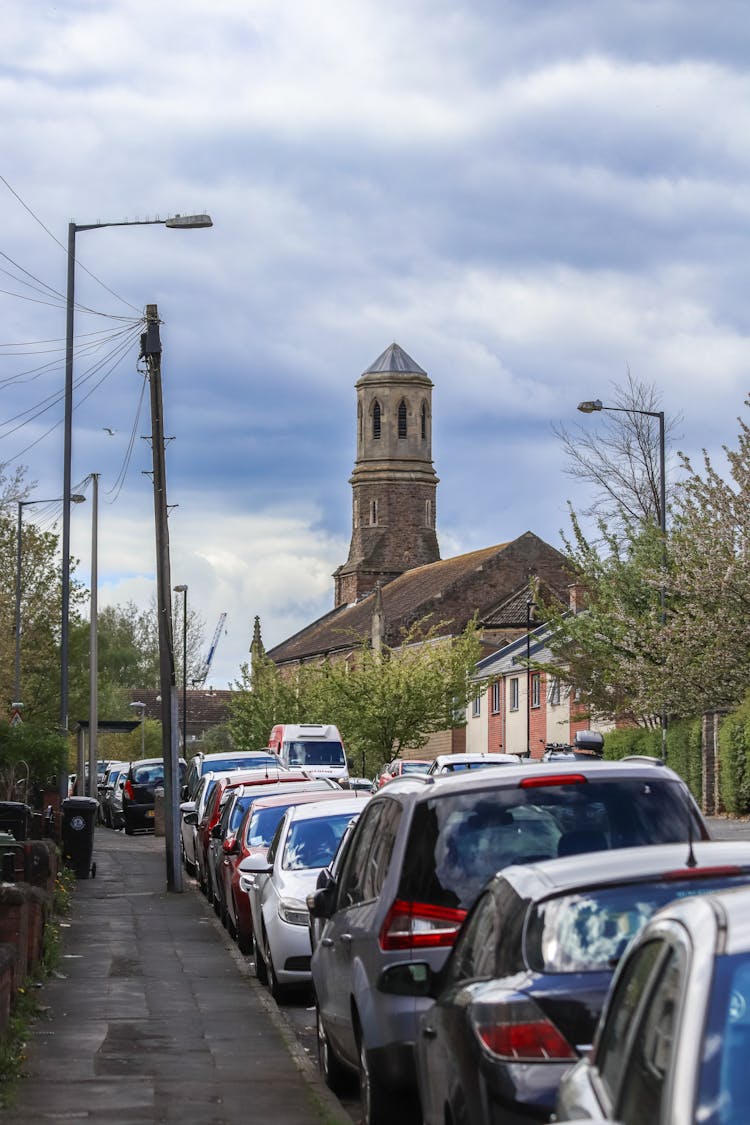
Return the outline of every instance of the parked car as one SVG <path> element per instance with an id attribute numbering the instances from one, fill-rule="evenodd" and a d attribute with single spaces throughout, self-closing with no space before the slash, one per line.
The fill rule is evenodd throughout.
<path id="1" fill-rule="evenodd" d="M 681 898 L 652 916 L 619 964 L 597 1033 L 591 1057 L 580 1060 L 566 1075 L 561 1084 L 556 1107 L 557 1121 L 618 1122 L 623 1125 L 733 1125 L 747 1120 L 750 1101 L 750 891 L 746 889 Z"/>
<path id="2" fill-rule="evenodd" d="M 245 874 L 254 874 L 253 886 L 248 886 L 253 922 L 253 949 L 258 977 L 267 983 L 274 998 L 278 998 L 288 985 L 309 984 L 311 957 L 307 895 L 314 890 L 320 870 L 331 863 L 347 826 L 353 817 L 357 818 L 370 799 L 367 795 L 348 796 L 344 793 L 340 799 L 293 806 L 285 812 L 265 857 L 250 857 L 243 861 Z"/>
<path id="3" fill-rule="evenodd" d="M 382 767 L 378 772 L 372 784 L 372 792 L 376 792 L 394 778 L 413 773 L 426 773 L 432 764 L 430 760 L 406 759 L 396 758 Z"/>
<path id="4" fill-rule="evenodd" d="M 278 758 L 267 749 L 255 751 L 246 751 L 226 752 L 207 754 L 199 752 L 190 759 L 184 785 L 182 791 L 182 800 L 187 801 L 194 799 L 202 777 L 207 773 L 227 773 L 240 768 L 254 768 L 269 765 L 274 767 L 278 765 Z"/>
<path id="5" fill-rule="evenodd" d="M 250 804 L 235 836 L 227 834 L 222 845 L 222 859 L 219 885 L 226 917 L 227 929 L 237 942 L 241 952 L 248 955 L 252 952 L 253 930 L 250 904 L 243 880 L 242 861 L 252 855 L 265 855 L 284 812 L 293 805 L 315 801 L 349 796 L 337 783 L 327 779 L 317 779 L 302 783 L 255 787 L 252 792 Z"/>
<path id="6" fill-rule="evenodd" d="M 208 849 L 211 831 L 219 821 L 222 805 L 222 800 L 226 791 L 242 785 L 249 786 L 275 785 L 281 781 L 303 784 L 311 779 L 306 773 L 289 771 L 277 766 L 271 771 L 264 766 L 257 769 L 235 770 L 227 774 L 213 775 L 200 819 L 193 813 L 187 813 L 184 818 L 190 825 L 195 819 L 196 825 L 195 852 L 196 874 L 200 887 L 207 896 L 213 897 L 213 888 L 209 886 L 207 861 Z"/>
<path id="7" fill-rule="evenodd" d="M 164 786 L 164 758 L 159 758 L 132 761 L 128 767 L 122 796 L 124 829 L 127 835 L 132 835 L 136 830 L 153 831 L 154 827 L 155 789 Z M 178 786 L 183 782 L 187 766 L 185 759 L 179 759 L 178 767 L 179 771 Z"/>
<path id="8" fill-rule="evenodd" d="M 390 966 L 380 977 L 379 988 L 399 995 L 428 996 L 437 1000 L 421 1020 L 416 1049 L 419 1091 L 425 1125 L 443 1125 L 447 1120 L 486 1125 L 499 1121 L 512 1125 L 550 1119 L 561 1078 L 578 1058 L 588 1053 L 617 961 L 651 915 L 674 898 L 750 882 L 750 842 L 661 845 L 580 855 L 529 866 L 512 866 L 491 880 L 468 915 L 444 968 L 435 974 L 427 962 L 417 960 Z"/>
<path id="9" fill-rule="evenodd" d="M 441 774 L 447 774 L 480 769 L 494 766 L 513 765 L 519 765 L 521 760 L 518 755 L 501 753 L 462 753 L 456 754 L 439 755 L 430 765 L 428 773 L 432 775 Z"/>
<path id="10" fill-rule="evenodd" d="M 373 783 L 372 779 L 364 777 L 354 777 L 350 776 L 348 780 L 347 789 L 351 792 L 363 792 L 368 793 L 372 792 Z"/>
<path id="11" fill-rule="evenodd" d="M 103 768 L 101 774 L 97 774 L 97 795 L 99 803 L 99 808 L 97 811 L 97 818 L 99 823 L 108 824 L 105 814 L 105 808 L 107 796 L 107 785 L 111 782 L 112 776 L 123 768 L 127 763 L 113 760 L 110 762 L 101 762 Z"/>
<path id="12" fill-rule="evenodd" d="M 666 766 L 649 763 L 596 761 L 555 768 L 539 763 L 466 771 L 448 776 L 418 775 L 395 780 L 372 798 L 350 839 L 339 874 L 307 900 L 311 914 L 326 921 L 311 961 L 318 1008 L 318 1033 L 321 1067 L 328 1084 L 336 1089 L 349 1069 L 359 1071 L 364 1125 L 386 1122 L 404 1094 L 416 1092 L 414 1052 L 419 1016 L 431 1006 L 431 999 L 392 996 L 377 988 L 382 971 L 393 963 L 420 957 L 435 971 L 441 970 L 461 924 L 486 882 L 495 872 L 515 863 L 530 863 L 569 854 L 709 837 L 704 821 L 685 783 Z"/>
<path id="13" fill-rule="evenodd" d="M 101 799 L 101 817 L 104 824 L 113 829 L 123 828 L 124 822 L 122 806 L 123 802 L 123 793 L 129 766 L 125 764 L 118 764 L 110 769 L 107 773 Z"/>

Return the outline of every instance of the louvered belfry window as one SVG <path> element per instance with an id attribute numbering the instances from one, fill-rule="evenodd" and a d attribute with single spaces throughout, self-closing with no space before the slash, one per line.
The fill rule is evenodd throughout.
<path id="1" fill-rule="evenodd" d="M 380 404 L 376 401 L 373 407 L 372 417 L 373 421 L 373 439 L 380 439 L 381 435 L 381 409 Z"/>
<path id="2" fill-rule="evenodd" d="M 398 438 L 407 438 L 407 409 L 405 401 L 403 399 L 398 406 Z"/>

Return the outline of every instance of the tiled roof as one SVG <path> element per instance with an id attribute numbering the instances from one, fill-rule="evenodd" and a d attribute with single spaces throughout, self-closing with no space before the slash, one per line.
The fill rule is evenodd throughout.
<path id="1" fill-rule="evenodd" d="M 233 695 L 231 690 L 188 689 L 187 696 L 188 726 L 205 728 L 218 725 L 227 721 L 229 702 Z M 143 690 L 131 690 L 132 702 L 141 702 L 145 704 L 145 714 L 148 719 L 161 720 L 161 692 L 153 689 Z M 182 711 L 182 689 L 178 684 L 178 712 L 181 717 Z"/>
<path id="2" fill-rule="evenodd" d="M 386 625 L 385 642 L 392 645 L 399 643 L 406 628 L 424 619 L 434 625 L 445 623 L 447 633 L 456 633 L 462 630 L 475 612 L 508 600 L 509 592 L 519 588 L 519 582 L 525 580 L 528 560 L 538 560 L 562 574 L 564 561 L 560 553 L 528 531 L 513 542 L 496 545 L 408 570 L 382 587 L 383 606 Z M 277 664 L 299 661 L 358 646 L 363 637 L 369 637 L 375 597 L 374 592 L 353 605 L 338 607 L 266 653 Z M 525 624 L 525 599 L 523 620 Z"/>

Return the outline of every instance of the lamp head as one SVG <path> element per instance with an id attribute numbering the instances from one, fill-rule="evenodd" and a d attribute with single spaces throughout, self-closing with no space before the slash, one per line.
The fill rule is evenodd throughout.
<path id="1" fill-rule="evenodd" d="M 577 407 L 578 411 L 587 414 L 601 411 L 603 408 L 602 400 L 591 400 L 580 402 Z"/>
<path id="2" fill-rule="evenodd" d="M 164 225 L 169 228 L 190 229 L 210 227 L 213 225 L 211 217 L 207 214 L 188 215 L 184 216 L 178 214 L 164 221 Z"/>
<path id="3" fill-rule="evenodd" d="M 188 589 L 188 586 L 184 584 L 180 584 L 173 587 L 174 592 L 182 593 L 186 593 Z"/>
<path id="4" fill-rule="evenodd" d="M 71 494 L 70 499 L 71 503 L 79 504 L 85 502 L 85 496 L 81 494 Z"/>

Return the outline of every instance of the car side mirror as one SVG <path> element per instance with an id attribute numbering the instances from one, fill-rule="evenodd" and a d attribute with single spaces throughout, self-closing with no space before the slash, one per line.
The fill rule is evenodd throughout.
<path id="1" fill-rule="evenodd" d="M 211 828 L 210 833 L 211 838 L 216 839 L 221 839 L 222 833 L 221 825 L 217 823 Z"/>
<path id="2" fill-rule="evenodd" d="M 258 874 L 269 874 L 272 870 L 272 866 L 269 864 L 265 855 L 251 855 L 243 859 L 239 865 L 239 872 L 247 874 L 251 873 Z"/>
<path id="3" fill-rule="evenodd" d="M 309 912 L 311 917 L 319 919 L 329 919 L 334 913 L 337 886 L 335 882 L 328 872 L 328 880 L 325 885 L 305 897 Z"/>
<path id="4" fill-rule="evenodd" d="M 193 826 L 197 826 L 198 820 L 198 816 L 197 811 L 194 809 L 188 811 L 183 814 L 183 819 L 184 823 Z"/>
<path id="5" fill-rule="evenodd" d="M 382 971 L 378 979 L 376 987 L 381 992 L 392 995 L 415 997 L 425 997 L 430 996 L 435 975 L 427 962 L 404 962 L 390 965 Z"/>

